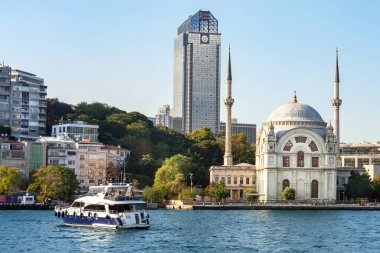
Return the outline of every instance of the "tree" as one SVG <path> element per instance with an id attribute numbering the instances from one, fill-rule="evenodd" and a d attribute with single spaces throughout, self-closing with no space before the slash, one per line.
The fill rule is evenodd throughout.
<path id="1" fill-rule="evenodd" d="M 28 186 L 28 190 L 34 192 L 38 192 L 46 198 L 51 198 L 60 200 L 65 202 L 72 199 L 74 195 L 78 193 L 79 189 L 79 183 L 77 180 L 75 173 L 71 170 L 61 166 L 53 165 L 48 166 L 39 168 L 35 172 L 33 176 L 34 180 L 32 184 Z"/>
<path id="2" fill-rule="evenodd" d="M 50 135 L 52 127 L 52 125 L 58 123 L 58 121 L 62 119 L 64 120 L 68 119 L 68 115 L 70 115 L 74 113 L 74 111 L 71 107 L 71 106 L 65 103 L 61 102 L 60 102 L 58 98 L 48 98 L 47 101 L 47 125 L 46 129 L 47 131 L 47 135 Z"/>
<path id="3" fill-rule="evenodd" d="M 21 190 L 25 189 L 25 186 L 26 180 L 21 170 L 22 169 L 17 168 L 4 166 L 0 166 L 0 195 L 9 195 L 16 194 Z"/>
<path id="4" fill-rule="evenodd" d="M 373 180 L 372 181 L 373 191 L 372 198 L 376 200 L 377 201 L 379 201 L 380 199 L 380 176 L 375 176 Z"/>
<path id="5" fill-rule="evenodd" d="M 119 170 L 115 165 L 113 162 L 109 162 L 107 165 L 106 170 L 106 179 L 116 179 L 119 175 Z"/>
<path id="6" fill-rule="evenodd" d="M 223 181 L 221 181 L 217 184 L 214 184 L 210 186 L 208 192 L 211 197 L 215 197 L 217 201 L 220 201 L 229 197 L 230 197 L 230 190 L 228 189 Z"/>
<path id="7" fill-rule="evenodd" d="M 236 134 L 232 135 L 232 149 L 233 163 L 235 164 L 244 163 L 255 164 L 255 149 L 247 143 L 246 135 L 243 133 L 239 133 L 241 134 Z M 220 138 L 219 140 L 218 138 L 218 143 L 223 153 L 224 153 L 225 149 L 225 139 Z"/>
<path id="8" fill-rule="evenodd" d="M 370 177 L 367 173 L 361 174 L 358 172 L 351 171 L 348 183 L 346 186 L 347 192 L 348 197 L 356 199 L 357 198 L 370 198 L 372 195 L 373 191 L 373 187 L 371 183 Z"/>
<path id="9" fill-rule="evenodd" d="M 158 201 L 164 198 L 164 195 L 163 195 L 156 189 L 154 187 L 146 186 L 143 191 L 143 199 L 151 203 L 154 202 Z"/>
<path id="10" fill-rule="evenodd" d="M 282 192 L 282 198 L 285 200 L 295 200 L 296 192 L 294 188 L 286 187 L 285 188 Z"/>
<path id="11" fill-rule="evenodd" d="M 156 171 L 155 176 L 154 183 L 153 187 L 158 190 L 163 192 L 165 196 L 172 196 L 179 193 L 185 185 L 184 182 L 184 175 L 186 175 L 184 172 L 190 171 L 193 166 L 190 158 L 182 155 L 177 155 L 166 159 L 161 167 Z"/>

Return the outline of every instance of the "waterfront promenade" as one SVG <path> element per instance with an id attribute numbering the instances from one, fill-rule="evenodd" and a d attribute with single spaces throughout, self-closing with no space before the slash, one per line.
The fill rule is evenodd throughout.
<path id="1" fill-rule="evenodd" d="M 283 204 L 285 203 L 277 204 L 238 204 L 198 204 L 192 205 L 192 210 L 336 210 L 334 211 L 341 210 L 356 210 L 361 211 L 359 210 L 372 211 L 380 211 L 380 207 L 379 204 L 370 205 L 348 204 L 329 204 L 321 205 L 323 204 L 318 205 L 308 204 Z"/>
<path id="2" fill-rule="evenodd" d="M 380 203 L 367 203 L 363 204 L 351 203 L 308 203 L 296 202 L 260 203 L 238 202 L 229 202 L 225 203 L 219 202 L 212 202 L 188 201 L 172 200 L 165 204 L 165 209 L 192 210 L 337 210 L 359 210 L 372 211 L 380 211 Z"/>

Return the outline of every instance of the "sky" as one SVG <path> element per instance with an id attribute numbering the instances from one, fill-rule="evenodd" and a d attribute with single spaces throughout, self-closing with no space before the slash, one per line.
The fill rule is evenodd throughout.
<path id="1" fill-rule="evenodd" d="M 12 67 L 36 74 L 44 79 L 48 89 L 47 93 L 49 98 L 57 97 L 62 102 L 74 104 L 81 102 L 102 102 L 129 112 L 136 111 L 153 117 L 161 105 L 173 103 L 173 69 L 174 41 L 177 35 L 177 27 L 191 15 L 200 10 L 209 10 L 219 22 L 219 31 L 222 37 L 221 86 L 221 100 L 225 95 L 225 82 L 229 45 L 231 45 L 232 71 L 233 79 L 232 94 L 235 101 L 231 115 L 241 123 L 254 123 L 259 130 L 274 109 L 291 101 L 296 90 L 299 102 L 313 106 L 326 122 L 333 122 L 332 98 L 335 62 L 335 49 L 339 49 L 341 111 L 341 141 L 351 143 L 380 141 L 379 131 L 380 121 L 380 82 L 376 75 L 380 75 L 380 1 L 373 0 L 361 1 L 339 0 L 235 1 L 210 1 L 202 0 L 180 1 L 168 0 L 164 1 L 150 0 L 128 1 L 68 0 L 62 1 L 0 0 L 0 61 Z M 225 108 L 221 102 L 221 119 L 225 121 Z"/>

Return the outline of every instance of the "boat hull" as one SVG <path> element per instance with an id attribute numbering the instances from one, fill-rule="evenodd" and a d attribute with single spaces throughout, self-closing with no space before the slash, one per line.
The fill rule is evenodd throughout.
<path id="1" fill-rule="evenodd" d="M 127 225 L 123 224 L 120 218 L 114 218 L 92 217 L 88 217 L 82 216 L 84 217 L 69 215 L 65 215 L 65 217 L 63 217 L 64 224 L 69 226 L 88 227 L 95 227 L 109 229 L 146 229 L 150 228 L 150 224 L 135 224 Z"/>

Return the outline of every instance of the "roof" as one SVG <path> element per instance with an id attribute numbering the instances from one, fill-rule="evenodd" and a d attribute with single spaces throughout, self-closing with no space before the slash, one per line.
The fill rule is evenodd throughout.
<path id="1" fill-rule="evenodd" d="M 115 146 L 106 145 L 102 147 L 102 149 L 113 150 L 120 150 L 131 151 L 128 149 Z"/>
<path id="2" fill-rule="evenodd" d="M 312 122 L 325 123 L 319 113 L 312 107 L 306 104 L 304 104 L 296 102 L 292 102 L 290 103 L 284 104 L 277 108 L 272 112 L 267 120 L 267 122 L 280 122 L 297 121 Z"/>
<path id="3" fill-rule="evenodd" d="M 341 148 L 346 147 L 353 147 L 351 148 L 358 147 L 380 147 L 379 145 L 372 143 L 371 143 L 367 141 L 363 141 L 363 142 L 355 144 L 350 143 L 346 144 L 348 143 L 341 143 L 340 146 Z"/>

